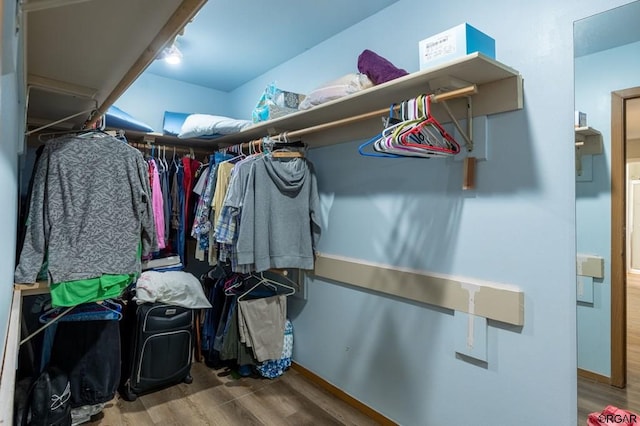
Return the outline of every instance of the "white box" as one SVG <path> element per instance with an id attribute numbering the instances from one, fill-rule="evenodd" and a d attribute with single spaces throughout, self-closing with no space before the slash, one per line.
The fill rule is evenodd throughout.
<path id="1" fill-rule="evenodd" d="M 575 115 L 574 124 L 575 127 L 587 127 L 587 117 L 586 113 L 578 111 L 575 111 Z"/>
<path id="2" fill-rule="evenodd" d="M 495 40 L 467 23 L 463 23 L 455 27 L 420 41 L 419 43 L 420 65 L 420 70 L 426 69 L 447 61 L 470 54 L 474 52 L 479 52 L 495 60 Z"/>

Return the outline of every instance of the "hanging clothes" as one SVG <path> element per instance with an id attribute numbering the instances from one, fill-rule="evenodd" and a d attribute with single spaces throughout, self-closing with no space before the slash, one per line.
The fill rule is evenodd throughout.
<path id="1" fill-rule="evenodd" d="M 159 250 L 164 249 L 166 245 L 165 241 L 164 204 L 162 190 L 160 184 L 160 177 L 157 164 L 155 159 L 151 158 L 148 162 L 149 166 L 151 184 L 152 200 L 152 206 L 155 226 Z"/>
<path id="2" fill-rule="evenodd" d="M 177 226 L 175 234 L 176 251 L 180 257 L 182 263 L 186 265 L 185 250 L 185 233 L 186 223 L 185 225 L 186 217 L 185 197 L 184 184 L 184 166 L 179 163 L 176 174 L 176 185 L 177 201 L 176 205 L 177 217 Z"/>
<path id="3" fill-rule="evenodd" d="M 279 159 L 267 154 L 253 162 L 243 200 L 237 246 L 238 264 L 255 264 L 255 271 L 264 271 L 273 268 L 287 268 L 314 269 L 314 252 L 320 236 L 321 228 L 319 217 L 320 209 L 316 178 L 311 163 L 304 158 L 291 158 Z"/>
<path id="4" fill-rule="evenodd" d="M 261 362 L 281 358 L 284 342 L 283 338 L 286 319 L 286 296 L 282 295 L 238 301 L 238 328 L 241 342 L 251 348 L 257 361 Z"/>
<path id="5" fill-rule="evenodd" d="M 251 164 L 259 158 L 258 156 L 252 156 L 244 159 L 237 163 L 232 171 L 227 191 L 216 226 L 216 240 L 219 244 L 219 259 L 224 262 L 229 261 L 234 272 L 243 273 L 248 273 L 254 270 L 253 264 L 240 265 L 238 262 L 236 245 L 238 238 L 240 224 L 240 220 L 244 197 L 251 172 Z"/>
<path id="6" fill-rule="evenodd" d="M 261 376 L 272 379 L 281 376 L 292 364 L 293 340 L 293 326 L 290 320 L 287 319 L 285 324 L 283 350 L 280 359 L 270 360 L 260 363 L 256 366 L 256 370 Z"/>
<path id="7" fill-rule="evenodd" d="M 138 274 L 140 270 L 140 248 L 145 255 L 158 249 L 153 217 L 147 165 L 139 151 L 104 133 L 95 132 L 79 136 L 66 136 L 48 142 L 37 164 L 25 238 L 14 278 L 15 282 L 34 283 L 46 257 L 48 264 L 48 276 L 51 283 L 58 283 L 96 278 L 106 274 Z"/>

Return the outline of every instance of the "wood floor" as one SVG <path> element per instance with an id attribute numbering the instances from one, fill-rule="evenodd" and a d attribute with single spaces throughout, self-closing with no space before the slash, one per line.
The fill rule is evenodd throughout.
<path id="1" fill-rule="evenodd" d="M 235 379 L 223 370 L 212 370 L 202 363 L 194 363 L 192 373 L 194 380 L 191 385 L 181 384 L 152 394 L 141 396 L 134 403 L 121 400 L 118 396 L 105 407 L 104 411 L 86 425 L 126 425 L 139 426 L 152 425 L 178 425 L 182 426 L 199 425 L 315 425 L 374 425 L 376 422 L 316 385 L 291 368 L 281 377 L 274 380 L 250 378 Z M 627 388 L 620 389 L 584 378 L 578 378 L 578 426 L 585 426 L 588 413 L 601 411 L 606 405 L 614 405 L 640 414 L 640 308 L 640 275 L 627 275 Z"/>
<path id="2" fill-rule="evenodd" d="M 612 405 L 630 410 L 640 415 L 640 308 L 640 275 L 628 274 L 627 279 L 627 386 L 623 390 L 604 384 L 597 383 L 583 378 L 578 378 L 578 425 L 585 426 L 588 413 L 600 411 L 607 405 Z"/>
<path id="3" fill-rule="evenodd" d="M 293 369 L 289 369 L 282 377 L 273 380 L 253 378 L 234 378 L 225 370 L 213 370 L 201 363 L 194 363 L 192 369 L 193 383 L 177 385 L 158 392 L 142 396 L 133 402 L 124 401 L 118 396 L 107 405 L 103 411 L 85 425 L 130 425 L 134 426 L 157 425 L 178 425 L 182 426 L 197 425 L 315 425 L 373 425 L 377 423 L 310 381 Z"/>

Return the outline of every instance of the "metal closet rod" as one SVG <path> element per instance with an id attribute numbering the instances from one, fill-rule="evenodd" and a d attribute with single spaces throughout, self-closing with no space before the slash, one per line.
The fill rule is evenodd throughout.
<path id="1" fill-rule="evenodd" d="M 378 110 L 322 124 L 294 131 L 284 132 L 271 138 L 279 141 L 295 139 L 308 134 L 315 133 L 341 126 L 346 125 L 376 117 L 382 115 L 388 114 L 390 108 L 384 108 Z M 462 88 L 439 94 L 435 94 L 429 95 L 433 103 L 443 102 L 452 99 L 470 96 L 477 93 L 477 86 L 474 84 Z M 394 107 L 395 110 L 400 109 L 400 105 Z"/>

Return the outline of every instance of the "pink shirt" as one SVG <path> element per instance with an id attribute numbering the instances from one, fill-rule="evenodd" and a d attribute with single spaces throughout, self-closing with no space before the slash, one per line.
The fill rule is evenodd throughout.
<path id="1" fill-rule="evenodd" d="M 166 247 L 165 237 L 164 206 L 161 187 L 160 186 L 159 174 L 155 160 L 149 159 L 152 200 L 152 206 L 156 230 L 156 234 L 158 242 L 158 248 L 162 249 Z"/>

